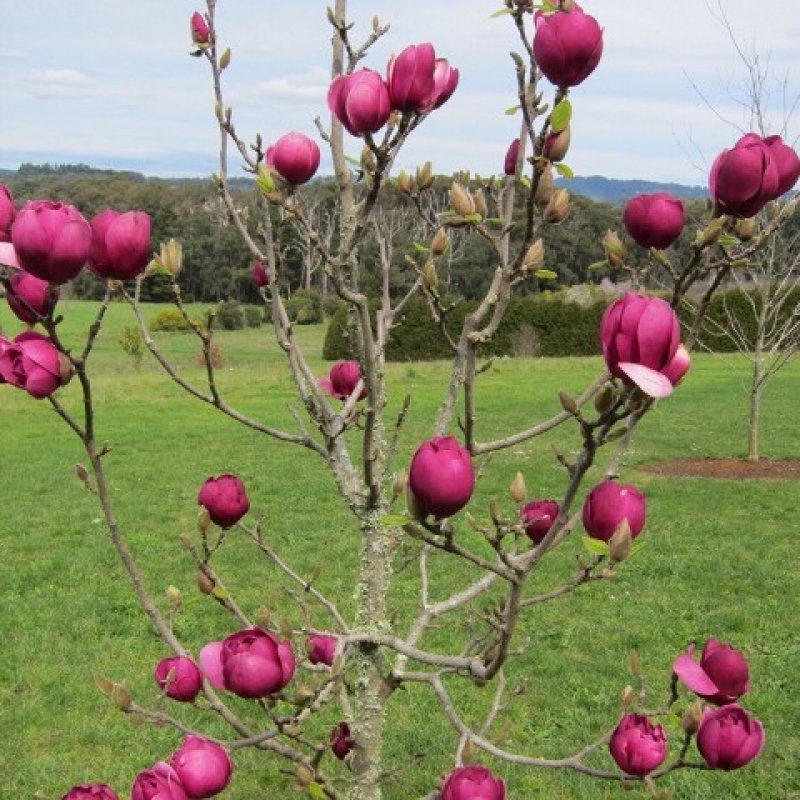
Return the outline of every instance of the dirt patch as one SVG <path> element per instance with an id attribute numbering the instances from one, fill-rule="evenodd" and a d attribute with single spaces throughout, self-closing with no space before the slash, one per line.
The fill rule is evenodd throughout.
<path id="1" fill-rule="evenodd" d="M 762 479 L 783 480 L 800 480 L 800 461 L 774 461 L 763 459 L 757 462 L 732 459 L 691 459 L 687 458 L 642 465 L 636 468 L 648 473 L 665 476 L 710 478 L 734 480 Z"/>

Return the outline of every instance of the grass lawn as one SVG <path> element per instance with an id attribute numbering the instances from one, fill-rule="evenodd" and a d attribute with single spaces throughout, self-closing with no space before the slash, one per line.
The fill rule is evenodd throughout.
<path id="1" fill-rule="evenodd" d="M 645 419 L 622 475 L 647 493 L 649 508 L 644 551 L 626 566 L 619 581 L 593 584 L 550 604 L 532 609 L 519 634 L 530 646 L 507 669 L 510 684 L 526 686 L 492 731 L 497 741 L 522 754 L 564 756 L 617 721 L 619 692 L 630 680 L 625 661 L 631 649 L 639 651 L 657 705 L 666 698 L 672 659 L 692 640 L 715 636 L 744 650 L 750 659 L 752 692 L 743 702 L 767 727 L 767 750 L 758 762 L 735 773 L 680 772 L 667 781 L 681 800 L 800 798 L 800 563 L 797 552 L 800 483 L 662 478 L 636 471 L 643 462 L 683 456 L 741 457 L 746 451 L 746 363 L 736 356 L 698 356 L 684 386 Z M 146 706 L 155 703 L 154 663 L 167 654 L 140 610 L 104 530 L 96 500 L 73 477 L 73 464 L 84 460 L 79 442 L 44 402 L 0 386 L 3 444 L 0 456 L 0 599 L 3 652 L 0 671 L 0 798 L 58 798 L 74 783 L 102 779 L 127 794 L 136 771 L 171 753 L 180 739 L 173 730 L 134 725 L 97 691 L 91 673 L 129 682 L 134 698 Z M 133 323 L 129 308 L 115 304 L 92 357 L 99 437 L 115 446 L 106 460 L 117 512 L 153 594 L 166 606 L 163 589 L 174 583 L 187 599 L 175 629 L 193 650 L 236 629 L 220 607 L 194 590 L 194 570 L 177 538 L 194 530 L 197 488 L 208 475 L 229 471 L 241 475 L 272 543 L 303 573 L 322 567 L 318 585 L 351 611 L 358 549 L 357 533 L 317 455 L 280 445 L 236 424 L 181 392 L 148 356 L 138 370 L 116 341 L 122 328 Z M 501 360 L 479 380 L 478 437 L 484 440 L 528 426 L 558 410 L 557 390 L 577 392 L 598 373 L 600 359 Z M 419 798 L 451 767 L 456 738 L 424 687 L 395 693 L 390 705 L 387 766 L 398 771 L 385 789 L 388 800 Z M 218 334 L 223 359 L 218 383 L 229 402 L 260 419 L 291 430 L 292 381 L 267 328 Z M 564 427 L 495 457 L 469 508 L 482 518 L 495 496 L 512 512 L 505 488 L 520 468 L 533 497 L 559 497 L 565 478 L 552 450 L 576 447 L 576 431 Z M 242 606 L 297 618 L 280 576 L 234 533 L 216 563 Z M 446 381 L 447 364 L 390 365 L 391 412 L 408 392 L 414 395 L 397 462 L 404 465 L 420 440 L 427 437 Z M 762 448 L 772 458 L 800 458 L 800 364 L 793 364 L 770 384 L 765 402 Z M 486 760 L 509 781 L 509 798 L 613 798 L 627 796 L 619 786 L 561 773 L 524 771 Z M 269 755 L 237 753 L 238 772 L 224 798 L 234 800 L 292 796 L 292 780 Z M 533 578 L 537 592 L 554 586 L 571 574 L 582 543 L 574 536 Z M 197 340 L 185 334 L 162 334 L 159 341 L 189 379 L 201 383 Z M 399 573 L 391 600 L 401 632 L 417 608 L 418 582 L 413 566 Z M 437 557 L 433 565 L 433 597 L 444 597 L 475 574 L 462 565 Z M 91 303 L 63 302 L 64 338 L 77 344 L 92 315 Z M 459 650 L 470 620 L 450 618 L 427 639 L 432 648 Z M 492 700 L 492 690 L 463 686 L 453 694 L 466 717 L 475 721 Z M 320 357 L 323 328 L 315 325 L 297 329 L 320 376 L 329 369 Z M 190 724 L 206 724 L 199 711 L 185 707 L 169 709 Z M 316 730 L 321 738 L 338 719 L 333 708 L 325 710 Z M 234 705 L 255 725 L 264 724 L 251 706 L 234 698 Z M 71 385 L 60 392 L 66 406 L 77 409 L 78 387 Z M 0 324 L 8 334 L 18 328 L 4 304 Z M 458 535 L 475 542 L 462 520 Z M 600 476 L 606 454 L 589 478 Z M 229 735 L 213 721 L 209 731 Z"/>

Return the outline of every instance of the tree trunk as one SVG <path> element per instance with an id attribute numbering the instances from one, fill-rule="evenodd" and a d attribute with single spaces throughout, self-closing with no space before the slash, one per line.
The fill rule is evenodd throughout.
<path id="1" fill-rule="evenodd" d="M 748 452 L 747 457 L 748 461 L 755 462 L 759 461 L 759 434 L 763 385 L 762 380 L 762 355 L 757 349 L 755 354 L 749 404 L 748 445 Z"/>

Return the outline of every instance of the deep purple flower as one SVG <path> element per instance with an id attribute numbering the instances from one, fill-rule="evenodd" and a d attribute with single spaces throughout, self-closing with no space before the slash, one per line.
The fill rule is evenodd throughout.
<path id="1" fill-rule="evenodd" d="M 642 531 L 646 518 L 646 502 L 644 497 L 633 485 L 621 485 L 609 479 L 595 486 L 587 496 L 583 507 L 582 516 L 583 524 L 590 537 L 608 542 L 624 519 L 628 521 L 632 538 L 636 538 Z"/>
<path id="2" fill-rule="evenodd" d="M 614 760 L 623 772 L 630 775 L 645 776 L 662 764 L 667 755 L 667 736 L 662 726 L 653 724 L 647 717 L 637 714 L 627 714 L 622 719 L 613 733 L 609 743 L 609 750 Z"/>
<path id="3" fill-rule="evenodd" d="M 763 750 L 765 736 L 762 723 L 737 705 L 733 704 L 706 711 L 700 724 L 697 734 L 697 747 L 707 764 L 713 768 L 728 770 L 739 769 L 754 760 Z"/>
<path id="4" fill-rule="evenodd" d="M 694 659 L 695 645 L 691 643 L 686 653 L 676 658 L 673 664 L 673 671 L 688 688 L 696 694 L 709 702 L 719 705 L 734 703 L 744 694 L 749 691 L 749 667 L 746 659 L 740 651 L 728 644 L 718 642 L 715 638 L 710 638 L 704 646 L 699 663 Z"/>
<path id="5" fill-rule="evenodd" d="M 416 501 L 424 512 L 438 518 L 450 517 L 466 505 L 471 497 L 474 489 L 475 477 L 471 457 L 468 451 L 460 445 L 454 437 L 437 437 L 419 446 L 412 459 L 409 472 L 409 484 Z"/>
<path id="6" fill-rule="evenodd" d="M 271 633 L 258 628 L 249 628 L 231 635 L 223 641 L 221 655 L 224 684 L 229 691 L 246 698 L 259 698 L 278 692 L 288 684 L 295 672 L 295 659 L 290 643 L 279 639 Z"/>
<path id="7" fill-rule="evenodd" d="M 202 486 L 198 496 L 198 503 L 206 508 L 212 521 L 223 528 L 229 528 L 236 524 L 249 510 L 250 504 L 243 482 L 236 475 L 224 474 L 217 477 L 209 477 Z"/>

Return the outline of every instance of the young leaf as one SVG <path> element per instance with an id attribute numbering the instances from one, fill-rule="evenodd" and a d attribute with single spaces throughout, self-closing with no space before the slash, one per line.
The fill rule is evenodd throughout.
<path id="1" fill-rule="evenodd" d="M 568 180 L 572 179 L 574 176 L 574 171 L 567 165 L 563 163 L 555 163 L 554 165 L 557 172 L 563 177 Z"/>
<path id="2" fill-rule="evenodd" d="M 558 276 L 557 277 L 557 273 L 552 270 L 548 269 L 540 269 L 533 273 L 535 277 L 541 280 L 556 280 Z"/>
<path id="3" fill-rule="evenodd" d="M 497 18 L 501 16 L 506 15 L 513 13 L 513 9 L 507 7 L 503 7 L 490 15 L 490 18 Z"/>
<path id="4" fill-rule="evenodd" d="M 410 521 L 408 516 L 404 514 L 390 514 L 383 516 L 380 520 L 380 524 L 387 527 L 398 526 L 402 526 Z"/>
<path id="5" fill-rule="evenodd" d="M 521 108 L 522 107 L 518 104 L 515 105 L 510 107 L 505 110 L 505 115 L 510 115 L 508 116 L 515 115 Z"/>
<path id="6" fill-rule="evenodd" d="M 553 132 L 558 133 L 565 129 L 570 124 L 572 113 L 572 107 L 569 99 L 564 99 L 556 105 L 552 112 L 550 119 L 550 125 Z"/>
<path id="7" fill-rule="evenodd" d="M 586 536 L 583 540 L 584 547 L 590 552 L 596 555 L 604 556 L 608 556 L 608 545 L 606 542 Z"/>

